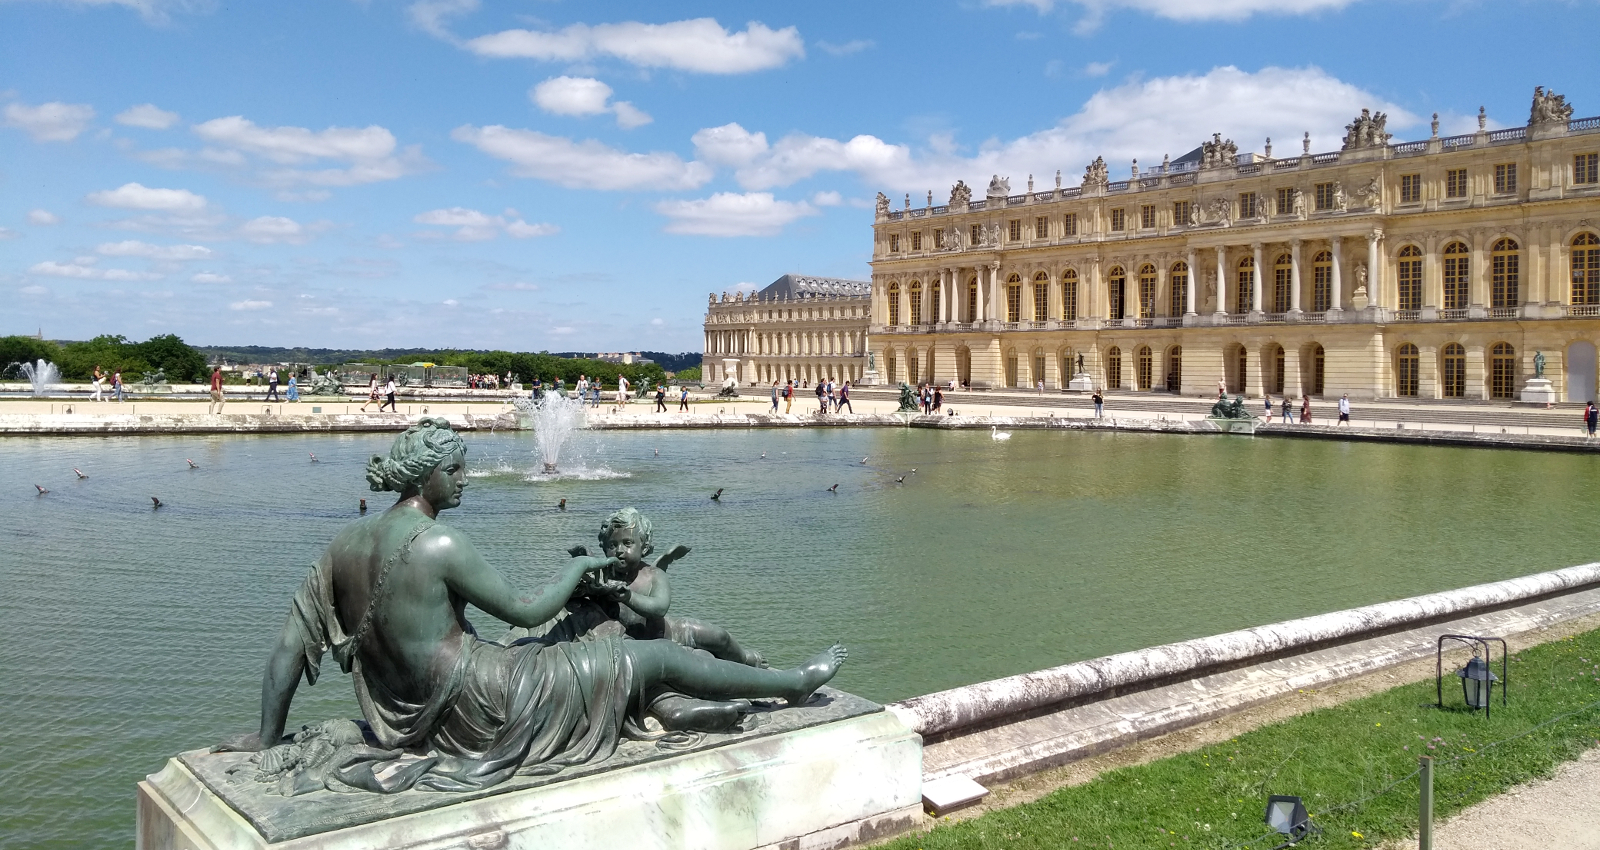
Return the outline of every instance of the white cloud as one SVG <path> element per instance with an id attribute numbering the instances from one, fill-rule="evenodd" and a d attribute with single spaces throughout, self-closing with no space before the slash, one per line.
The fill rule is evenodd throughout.
<path id="1" fill-rule="evenodd" d="M 272 244 L 279 243 L 298 244 L 308 240 L 310 235 L 303 225 L 287 217 L 269 216 L 261 216 L 244 223 L 238 230 L 239 235 L 247 240 L 261 244 Z"/>
<path id="2" fill-rule="evenodd" d="M 96 267 L 97 257 L 79 257 L 68 263 L 59 263 L 52 261 L 39 262 L 28 269 L 31 273 L 70 278 L 116 281 L 137 281 L 161 279 L 163 275 L 157 273 L 139 272 L 122 269 L 105 269 Z"/>
<path id="3" fill-rule="evenodd" d="M 255 311 L 269 309 L 274 305 L 271 301 L 261 300 L 242 300 L 230 304 L 229 309 L 237 311 Z"/>
<path id="4" fill-rule="evenodd" d="M 60 222 L 60 218 L 54 214 L 42 209 L 34 209 L 28 213 L 28 220 L 30 224 L 42 226 L 54 225 Z"/>
<path id="5" fill-rule="evenodd" d="M 1083 72 L 1086 76 L 1093 77 L 1102 77 L 1109 73 L 1115 63 L 1112 62 L 1090 62 L 1084 68 Z"/>
<path id="6" fill-rule="evenodd" d="M 528 130 L 518 130 L 496 125 L 484 127 L 461 126 L 452 132 L 452 139 L 475 146 L 486 154 L 513 163 L 512 172 L 519 176 L 546 180 L 570 188 L 613 190 L 637 189 L 680 190 L 697 188 L 711 179 L 713 170 L 701 162 L 686 162 L 671 152 L 631 153 L 617 150 L 595 140 L 576 141 Z"/>
<path id="7" fill-rule="evenodd" d="M 661 317 L 651 318 L 650 322 L 651 326 L 660 327 L 665 325 L 665 321 Z"/>
<path id="8" fill-rule="evenodd" d="M 825 207 L 840 206 L 843 202 L 843 197 L 838 191 L 820 191 L 813 195 L 811 202 L 814 206 Z"/>
<path id="9" fill-rule="evenodd" d="M 901 145 L 891 145 L 871 135 L 859 135 L 845 142 L 796 133 L 783 138 L 775 145 L 769 145 L 764 133 L 750 133 L 736 123 L 699 131 L 691 138 L 699 155 L 708 161 L 735 168 L 740 185 L 748 189 L 761 189 L 789 185 L 822 170 L 852 170 L 864 173 L 876 173 L 903 169 L 910 161 L 910 149 Z"/>
<path id="10" fill-rule="evenodd" d="M 528 58 L 546 61 L 576 62 L 611 57 L 645 68 L 662 68 L 703 73 L 736 74 L 772 69 L 804 56 L 804 44 L 795 26 L 776 30 L 752 21 L 743 32 L 730 32 L 710 17 L 659 24 L 628 22 L 595 25 L 575 24 L 558 31 L 514 29 L 470 39 L 463 45 L 477 55 L 506 58 Z"/>
<path id="11" fill-rule="evenodd" d="M 421 224 L 458 228 L 450 238 L 460 241 L 485 241 L 495 239 L 502 231 L 517 239 L 549 235 L 559 232 L 560 227 L 550 224 L 528 224 L 516 215 L 516 211 L 509 208 L 504 216 L 492 216 L 477 210 L 460 207 L 444 208 L 417 214 L 413 220 Z"/>
<path id="12" fill-rule="evenodd" d="M 228 283 L 233 280 L 229 275 L 207 272 L 195 273 L 191 278 L 191 282 L 206 284 Z"/>
<path id="13" fill-rule="evenodd" d="M 444 22 L 449 16 L 461 14 L 476 10 L 479 0 L 419 0 L 408 8 L 407 13 L 413 24 L 422 30 L 437 37 L 453 42 L 457 39 L 449 32 Z"/>
<path id="14" fill-rule="evenodd" d="M 1326 10 L 1337 10 L 1353 4 L 1358 0 L 1214 0 L 1202 3 L 1189 0 L 1058 0 L 984 0 L 987 6 L 1029 6 L 1045 15 L 1059 5 L 1074 5 L 1084 9 L 1086 15 L 1076 28 L 1081 34 L 1098 27 L 1109 12 L 1125 9 L 1142 12 L 1158 17 L 1183 21 L 1218 20 L 1239 21 L 1256 14 L 1293 15 L 1312 14 Z"/>
<path id="15" fill-rule="evenodd" d="M 373 125 L 364 128 L 332 127 L 319 131 L 294 126 L 262 127 L 241 116 L 228 116 L 194 125 L 193 132 L 211 146 L 195 152 L 172 149 L 148 152 L 141 158 L 166 167 L 182 167 L 192 164 L 238 167 L 248 164 L 247 154 L 284 167 L 263 169 L 258 176 L 270 186 L 303 185 L 342 187 L 392 180 L 420 170 L 426 162 L 416 146 L 398 151 L 395 136 L 384 127 Z M 314 166 L 325 160 L 347 163 L 345 167 L 302 168 L 293 166 Z M 294 200 L 322 200 L 328 195 L 315 192 L 293 196 Z"/>
<path id="16" fill-rule="evenodd" d="M 87 129 L 96 112 L 90 105 L 50 102 L 36 106 L 30 106 L 19 103 L 8 104 L 4 110 L 5 124 L 26 131 L 36 142 L 60 142 L 71 141 Z"/>
<path id="17" fill-rule="evenodd" d="M 16 231 L 4 227 L 0 227 L 0 241 L 2 241 L 19 238 L 21 234 Z"/>
<path id="18" fill-rule="evenodd" d="M 37 296 L 48 294 L 49 290 L 45 287 L 38 285 L 32 285 L 21 288 L 19 292 L 24 295 Z"/>
<path id="19" fill-rule="evenodd" d="M 613 91 L 610 86 L 594 78 L 562 76 L 548 79 L 534 86 L 529 92 L 530 99 L 543 110 L 551 114 L 573 116 L 586 116 L 615 113 L 619 127 L 630 129 L 650 123 L 653 119 L 627 101 L 608 103 Z"/>
<path id="20" fill-rule="evenodd" d="M 177 113 L 163 110 L 150 103 L 146 103 L 132 107 L 116 116 L 114 120 L 123 125 L 148 129 L 164 130 L 170 127 L 178 121 L 179 117 Z"/>
<path id="21" fill-rule="evenodd" d="M 440 303 L 444 304 L 443 305 L 452 307 L 460 305 L 458 299 L 446 299 Z"/>
<path id="22" fill-rule="evenodd" d="M 194 212 L 206 208 L 207 202 L 204 197 L 183 189 L 148 188 L 138 183 L 130 182 L 114 190 L 104 190 L 87 195 L 88 202 L 96 205 L 116 208 L 186 212 Z"/>
<path id="23" fill-rule="evenodd" d="M 776 201 L 771 193 L 755 192 L 742 194 L 732 193 L 716 193 L 709 198 L 684 201 L 663 201 L 655 205 L 655 210 L 671 219 L 665 230 L 672 233 L 728 237 L 737 236 L 774 236 L 786 225 L 799 218 L 819 214 L 808 202 Z"/>
<path id="24" fill-rule="evenodd" d="M 100 244 L 96 249 L 97 253 L 108 256 L 133 256 L 160 260 L 181 261 L 204 259 L 210 257 L 213 252 L 208 248 L 198 245 L 176 245 L 160 246 L 136 240 L 126 240 L 121 242 Z"/>
<path id="25" fill-rule="evenodd" d="M 857 39 L 842 43 L 833 43 L 825 41 L 820 41 L 816 43 L 818 47 L 826 52 L 836 56 L 848 55 L 863 51 L 876 46 L 875 41 L 868 39 Z"/>

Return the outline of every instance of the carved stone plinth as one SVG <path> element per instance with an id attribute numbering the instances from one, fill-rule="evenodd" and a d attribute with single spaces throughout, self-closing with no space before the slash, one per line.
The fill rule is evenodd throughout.
<path id="1" fill-rule="evenodd" d="M 1094 388 L 1092 378 L 1086 373 L 1079 372 L 1067 383 L 1067 391 L 1074 392 L 1092 393 Z"/>
<path id="2" fill-rule="evenodd" d="M 1542 377 L 1536 377 L 1528 380 L 1520 394 L 1519 400 L 1524 403 L 1549 405 L 1557 402 L 1557 395 L 1550 380 Z"/>

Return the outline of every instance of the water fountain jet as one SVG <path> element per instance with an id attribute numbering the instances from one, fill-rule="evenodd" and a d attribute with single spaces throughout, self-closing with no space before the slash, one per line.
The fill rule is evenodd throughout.
<path id="1" fill-rule="evenodd" d="M 562 447 L 574 430 L 584 426 L 584 409 L 581 402 L 569 399 L 560 393 L 547 392 L 537 401 L 517 399 L 517 407 L 531 419 L 535 437 L 536 449 L 542 464 L 542 473 L 548 475 L 557 474 L 559 458 Z"/>
<path id="2" fill-rule="evenodd" d="M 7 367 L 7 373 L 14 367 L 31 383 L 33 397 L 41 397 L 47 395 L 51 388 L 59 384 L 61 379 L 58 367 L 54 364 L 40 358 L 36 363 L 14 363 Z"/>

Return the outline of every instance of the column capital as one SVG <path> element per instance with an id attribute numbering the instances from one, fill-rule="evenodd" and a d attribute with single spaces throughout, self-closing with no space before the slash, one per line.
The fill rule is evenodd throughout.
<path id="1" fill-rule="evenodd" d="M 1303 240 L 1299 238 L 1294 238 L 1290 240 L 1290 244 L 1293 249 L 1297 250 L 1301 248 L 1303 243 Z"/>
<path id="2" fill-rule="evenodd" d="M 1254 242 L 1250 244 L 1253 251 L 1258 252 L 1262 251 L 1264 247 L 1264 243 L 1260 242 Z"/>
<path id="3" fill-rule="evenodd" d="M 1374 228 L 1368 237 L 1369 241 L 1375 242 L 1382 239 L 1384 235 L 1382 228 Z"/>
<path id="4" fill-rule="evenodd" d="M 1338 235 L 1334 235 L 1330 237 L 1330 242 L 1333 248 L 1336 250 L 1341 246 L 1342 237 Z"/>

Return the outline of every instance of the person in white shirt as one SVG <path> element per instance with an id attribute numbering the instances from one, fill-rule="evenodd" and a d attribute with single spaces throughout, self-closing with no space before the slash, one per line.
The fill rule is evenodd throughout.
<path id="1" fill-rule="evenodd" d="M 1338 419 L 1338 424 L 1349 425 L 1351 409 L 1347 393 L 1341 397 L 1338 406 L 1339 414 Z"/>
<path id="2" fill-rule="evenodd" d="M 628 399 L 628 390 L 629 384 L 624 376 L 619 375 L 618 382 L 618 388 L 616 397 L 617 411 L 621 412 L 626 404 Z"/>
<path id="3" fill-rule="evenodd" d="M 379 407 L 379 412 L 382 412 L 385 406 L 389 406 L 392 412 L 398 412 L 396 402 L 396 383 L 392 374 L 388 379 L 385 389 L 386 399 Z"/>

